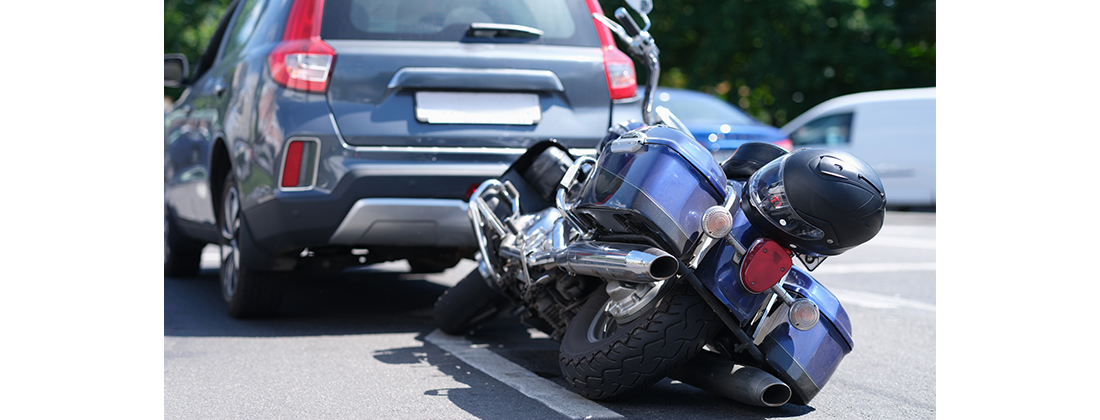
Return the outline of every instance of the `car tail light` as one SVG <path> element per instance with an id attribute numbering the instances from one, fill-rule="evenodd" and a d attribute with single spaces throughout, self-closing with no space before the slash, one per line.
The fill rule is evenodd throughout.
<path id="1" fill-rule="evenodd" d="M 592 18 L 601 44 L 606 77 L 611 99 L 626 99 L 635 96 L 637 84 L 634 63 L 626 54 L 616 48 L 614 39 L 610 30 L 596 18 Z M 586 0 L 590 13 L 603 15 L 602 9 L 597 0 Z"/>
<path id="2" fill-rule="evenodd" d="M 760 293 L 769 289 L 780 281 L 789 271 L 793 264 L 790 251 L 770 239 L 760 238 L 755 241 L 746 253 L 740 269 L 741 282 L 746 289 L 752 293 Z"/>
<path id="3" fill-rule="evenodd" d="M 292 140 L 287 146 L 283 159 L 283 167 L 280 185 L 283 188 L 311 188 L 314 181 L 314 172 L 316 152 L 318 143 L 317 140 Z"/>
<path id="4" fill-rule="evenodd" d="M 336 55 L 335 50 L 320 38 L 321 21 L 324 0 L 296 0 L 291 8 L 282 40 L 270 53 L 268 59 L 272 77 L 278 84 L 296 90 L 321 93 L 326 92 Z"/>

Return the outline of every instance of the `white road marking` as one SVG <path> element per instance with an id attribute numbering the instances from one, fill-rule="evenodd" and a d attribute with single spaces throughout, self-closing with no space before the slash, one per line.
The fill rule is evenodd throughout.
<path id="1" fill-rule="evenodd" d="M 936 243 L 934 239 L 927 239 L 907 237 L 897 236 L 876 236 L 864 245 L 897 247 L 936 250 Z"/>
<path id="2" fill-rule="evenodd" d="M 623 416 L 562 387 L 523 368 L 486 348 L 477 347 L 464 338 L 446 334 L 437 329 L 433 331 L 425 337 L 427 341 L 454 355 L 464 362 L 515 389 L 527 396 L 570 418 L 576 419 L 619 418 Z"/>
<path id="3" fill-rule="evenodd" d="M 839 274 L 860 273 L 883 272 L 920 271 L 936 271 L 936 262 L 904 263 L 866 263 L 836 264 L 830 265 L 827 261 L 811 273 L 814 274 Z"/>
<path id="4" fill-rule="evenodd" d="M 843 305 L 849 304 L 868 308 L 881 309 L 894 309 L 902 307 L 936 312 L 936 305 L 897 297 L 860 291 L 830 288 L 830 291 L 834 293 Z"/>

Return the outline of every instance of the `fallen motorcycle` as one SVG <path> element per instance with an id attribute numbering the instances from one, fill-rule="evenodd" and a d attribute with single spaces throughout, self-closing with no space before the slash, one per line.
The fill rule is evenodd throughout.
<path id="1" fill-rule="evenodd" d="M 543 141 L 531 147 L 500 177 L 483 182 L 470 198 L 469 215 L 478 240 L 477 268 L 438 299 L 434 315 L 437 326 L 447 334 L 464 335 L 497 314 L 507 312 L 561 342 L 559 357 L 563 377 L 579 394 L 594 400 L 609 399 L 649 386 L 667 376 L 747 404 L 776 407 L 787 403 L 806 404 L 822 389 L 853 345 L 850 320 L 837 298 L 809 274 L 827 257 L 838 255 L 874 237 L 883 225 L 886 200 L 881 182 L 869 165 L 849 153 L 820 149 L 802 149 L 791 152 L 769 143 L 746 143 L 721 164 L 690 136 L 670 111 L 653 105 L 652 94 L 656 86 L 657 50 L 646 29 L 640 29 L 621 7 L 615 14 L 623 26 L 599 16 L 651 70 L 642 106 L 645 123 L 623 123 L 611 129 L 594 156 L 576 156 L 555 141 Z M 644 19 L 650 8 L 639 0 L 628 2 Z M 797 257 L 806 270 L 794 265 Z"/>

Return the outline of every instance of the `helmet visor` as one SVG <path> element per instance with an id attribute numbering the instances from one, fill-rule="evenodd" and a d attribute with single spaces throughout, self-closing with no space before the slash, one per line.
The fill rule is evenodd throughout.
<path id="1" fill-rule="evenodd" d="M 788 200 L 783 180 L 783 169 L 789 154 L 767 164 L 754 173 L 748 181 L 750 203 L 770 222 L 776 227 L 798 239 L 807 240 L 818 240 L 824 237 L 824 232 L 819 228 L 807 222 L 797 214 Z"/>

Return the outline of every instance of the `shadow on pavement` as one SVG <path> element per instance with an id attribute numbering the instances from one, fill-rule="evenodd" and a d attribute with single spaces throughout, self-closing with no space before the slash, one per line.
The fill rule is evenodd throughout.
<path id="1" fill-rule="evenodd" d="M 456 357 L 425 341 L 424 337 L 436 328 L 432 323 L 432 306 L 448 286 L 422 279 L 423 275 L 389 272 L 356 271 L 339 275 L 297 279 L 288 285 L 281 313 L 276 317 L 253 320 L 236 320 L 227 315 L 222 303 L 216 269 L 205 269 L 195 278 L 164 278 L 164 335 L 180 337 L 275 337 L 416 332 L 422 346 L 380 350 L 372 355 L 377 360 L 386 364 L 412 365 L 426 363 L 468 387 L 427 390 L 424 395 L 443 397 L 470 414 L 483 419 L 513 419 L 521 412 L 524 419 L 560 419 L 566 417 L 533 399 L 524 397 L 516 390 L 471 367 Z M 629 418 L 736 418 L 755 419 L 796 417 L 813 412 L 815 408 L 790 404 L 774 409 L 747 406 L 666 378 L 649 388 L 602 405 Z M 561 376 L 557 358 L 558 343 L 544 336 L 533 335 L 515 317 L 498 317 L 467 337 L 473 344 L 491 347 L 494 352 L 567 390 L 569 386 Z"/>
<path id="2" fill-rule="evenodd" d="M 521 412 L 524 419 L 566 418 L 562 415 L 529 398 L 517 398 L 517 391 L 470 367 L 456 357 L 426 342 L 422 347 L 397 348 L 379 351 L 373 355 L 376 360 L 390 364 L 411 364 L 428 363 L 467 387 L 426 391 L 426 395 L 446 396 L 452 403 L 473 415 L 485 419 L 511 419 Z M 815 411 L 814 407 L 789 404 L 778 408 L 767 408 L 744 405 L 700 389 L 666 378 L 653 386 L 633 394 L 611 401 L 599 402 L 605 407 L 621 414 L 626 418 L 659 418 L 700 419 L 720 418 L 763 419 L 798 417 Z M 520 324 L 516 318 L 499 317 L 465 338 L 476 346 L 487 346 L 496 353 L 567 390 L 571 388 L 561 375 L 558 365 L 558 343 L 548 338 L 533 338 L 526 327 Z M 508 408 L 502 411 L 501 404 L 508 404 Z M 425 333 L 416 338 L 423 342 Z"/>
<path id="3" fill-rule="evenodd" d="M 217 336 L 272 337 L 415 332 L 427 333 L 433 329 L 431 311 L 436 300 L 448 287 L 425 280 L 424 276 L 395 272 L 356 271 L 338 275 L 296 278 L 287 285 L 281 312 L 278 316 L 262 319 L 238 320 L 228 316 L 223 306 L 216 269 L 205 269 L 195 278 L 164 278 L 164 336 Z"/>

